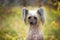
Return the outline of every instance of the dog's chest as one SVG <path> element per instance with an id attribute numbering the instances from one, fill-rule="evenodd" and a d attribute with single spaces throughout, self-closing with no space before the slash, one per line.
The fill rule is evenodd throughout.
<path id="1" fill-rule="evenodd" d="M 30 40 L 42 40 L 42 34 L 38 33 L 33 33 L 29 35 L 28 38 Z"/>
<path id="2" fill-rule="evenodd" d="M 32 34 L 31 36 L 33 40 L 37 40 L 40 36 L 39 33 L 34 33 L 36 34 Z"/>

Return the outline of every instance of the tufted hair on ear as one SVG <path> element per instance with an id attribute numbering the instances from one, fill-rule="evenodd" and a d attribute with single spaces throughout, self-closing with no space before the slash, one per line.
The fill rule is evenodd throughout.
<path id="1" fill-rule="evenodd" d="M 23 9 L 23 14 L 24 20 L 26 23 L 26 19 L 28 12 L 28 10 L 25 6 Z"/>
<path id="2" fill-rule="evenodd" d="M 46 13 L 43 7 L 40 7 L 37 12 L 38 12 L 38 13 L 41 18 L 42 24 L 46 23 L 45 22 L 45 20 L 46 14 L 45 16 Z"/>

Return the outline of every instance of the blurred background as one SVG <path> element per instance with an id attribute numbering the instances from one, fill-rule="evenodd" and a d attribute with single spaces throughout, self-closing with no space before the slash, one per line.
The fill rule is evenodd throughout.
<path id="1" fill-rule="evenodd" d="M 0 40 L 25 40 L 26 36 L 26 31 L 27 27 L 24 23 L 22 13 L 22 8 L 24 7 L 28 7 L 26 8 L 32 9 L 38 7 L 42 7 L 40 6 L 44 7 L 47 13 L 46 14 L 46 22 L 43 28 L 44 35 L 44 39 L 47 40 L 60 40 L 60 0 L 0 0 Z"/>

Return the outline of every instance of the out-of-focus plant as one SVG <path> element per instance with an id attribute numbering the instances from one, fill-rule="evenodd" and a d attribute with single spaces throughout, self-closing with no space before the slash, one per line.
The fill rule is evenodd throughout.
<path id="1" fill-rule="evenodd" d="M 60 40 L 60 13 L 56 10 L 51 9 L 51 11 L 50 9 L 47 15 L 48 16 L 47 19 L 48 20 L 44 28 L 45 28 L 45 32 L 44 30 L 46 37 L 45 35 L 45 40 Z"/>

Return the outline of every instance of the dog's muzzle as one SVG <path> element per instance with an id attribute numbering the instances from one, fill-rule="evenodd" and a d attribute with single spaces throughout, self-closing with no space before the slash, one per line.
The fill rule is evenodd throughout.
<path id="1" fill-rule="evenodd" d="M 35 17 L 29 17 L 28 20 L 29 18 L 29 23 L 30 25 L 34 25 L 37 24 L 37 18 Z"/>
<path id="2" fill-rule="evenodd" d="M 34 25 L 35 24 L 33 20 L 30 20 L 30 25 Z"/>

